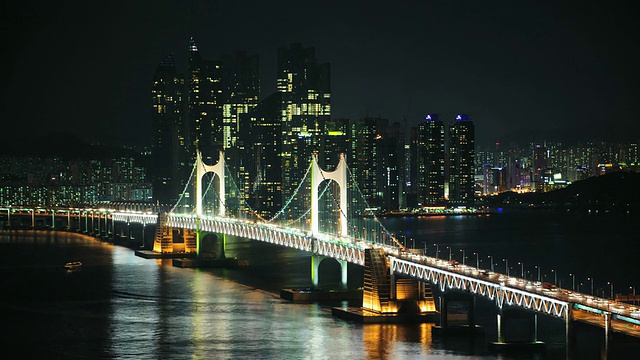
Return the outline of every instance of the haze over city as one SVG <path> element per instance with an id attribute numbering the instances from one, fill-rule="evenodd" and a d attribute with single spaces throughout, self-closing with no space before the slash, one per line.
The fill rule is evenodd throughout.
<path id="1" fill-rule="evenodd" d="M 316 58 L 331 65 L 332 117 L 355 119 L 369 115 L 415 124 L 428 113 L 439 113 L 444 121 L 452 121 L 457 113 L 468 113 L 476 125 L 476 138 L 479 145 L 519 138 L 521 133 L 561 134 L 569 140 L 606 139 L 635 141 L 640 130 L 637 117 L 639 43 L 632 28 L 637 12 L 628 2 L 608 3 L 589 1 L 574 5 L 543 1 L 524 4 L 493 2 L 436 1 L 380 2 L 269 2 L 249 1 L 145 2 L 106 4 L 97 9 L 79 1 L 34 4 L 2 3 L 3 40 L 5 51 L 0 106 L 3 124 L 12 130 L 2 132 L 3 141 L 62 130 L 87 140 L 148 145 L 151 126 L 150 89 L 154 71 L 164 56 L 173 53 L 179 68 L 185 71 L 189 37 L 195 38 L 204 57 L 216 59 L 240 49 L 260 56 L 261 94 L 263 98 L 275 91 L 276 49 L 297 42 L 316 48 Z"/>

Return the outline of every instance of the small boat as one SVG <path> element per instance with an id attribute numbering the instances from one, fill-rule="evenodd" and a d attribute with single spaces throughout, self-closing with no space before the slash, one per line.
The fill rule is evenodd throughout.
<path id="1" fill-rule="evenodd" d="M 72 261 L 74 262 L 69 262 L 64 265 L 65 269 L 70 271 L 79 270 L 82 268 L 82 263 L 79 261 Z"/>

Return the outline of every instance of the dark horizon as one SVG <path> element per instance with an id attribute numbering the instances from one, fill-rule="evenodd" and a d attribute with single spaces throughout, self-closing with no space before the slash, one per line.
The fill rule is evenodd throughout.
<path id="1" fill-rule="evenodd" d="M 185 72 L 188 41 L 192 35 L 205 58 L 218 59 L 239 49 L 260 56 L 262 99 L 275 91 L 276 49 L 297 42 L 316 49 L 318 61 L 331 63 L 332 118 L 357 119 L 368 115 L 411 124 L 421 121 L 427 113 L 439 113 L 444 122 L 452 121 L 457 113 L 468 113 L 476 125 L 479 146 L 506 141 L 520 133 L 528 134 L 542 131 L 567 133 L 578 139 L 637 140 L 640 129 L 638 96 L 640 44 L 632 28 L 637 10 L 628 3 L 605 4 L 590 0 L 577 5 L 542 2 L 519 4 L 412 1 L 395 5 L 379 2 L 332 3 L 283 1 L 276 5 L 250 1 L 225 2 L 219 1 L 107 4 L 97 12 L 73 2 L 33 5 L 18 3 L 2 3 L 5 51 L 4 83 L 0 99 L 0 113 L 5 130 L 2 139 L 42 135 L 55 131 L 69 132 L 85 140 L 127 144 L 148 143 L 151 126 L 150 88 L 154 70 L 167 54 L 174 53 L 179 71 Z"/>

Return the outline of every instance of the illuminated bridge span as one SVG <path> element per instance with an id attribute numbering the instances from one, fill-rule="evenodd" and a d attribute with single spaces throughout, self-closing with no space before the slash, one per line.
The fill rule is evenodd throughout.
<path id="1" fill-rule="evenodd" d="M 444 294 L 451 292 L 468 293 L 491 300 L 500 310 L 506 307 L 522 308 L 532 312 L 565 320 L 569 344 L 573 321 L 587 322 L 605 328 L 605 345 L 612 330 L 640 338 L 640 309 L 630 305 L 556 288 L 547 288 L 527 280 L 491 272 L 426 256 L 419 250 L 406 248 L 373 216 L 366 217 L 370 208 L 358 187 L 342 155 L 339 163 L 331 173 L 320 168 L 314 155 L 309 166 L 282 209 L 268 218 L 249 206 L 245 186 L 238 186 L 225 162 L 222 151 L 216 165 L 203 164 L 199 153 L 189 180 L 179 200 L 169 212 L 157 213 L 103 209 L 67 209 L 67 216 L 90 216 L 104 222 L 104 229 L 108 228 L 107 221 L 130 224 L 157 225 L 153 249 L 154 253 L 194 253 L 200 257 L 202 239 L 209 234 L 217 234 L 224 248 L 225 236 L 236 236 L 310 252 L 312 257 L 311 281 L 314 285 L 318 285 L 318 265 L 326 258 L 336 259 L 342 267 L 342 287 L 347 287 L 347 263 L 365 266 L 365 281 L 363 293 L 363 309 L 372 313 L 385 314 L 400 312 L 407 303 L 416 304 L 420 313 L 432 313 L 437 310 L 430 287 L 435 286 Z M 183 238 L 178 246 L 174 240 L 175 235 Z"/>

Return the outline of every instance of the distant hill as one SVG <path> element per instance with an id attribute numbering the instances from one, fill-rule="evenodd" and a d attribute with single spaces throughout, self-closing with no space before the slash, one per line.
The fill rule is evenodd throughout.
<path id="1" fill-rule="evenodd" d="M 492 205 L 509 206 L 525 208 L 585 209 L 612 211 L 621 211 L 625 212 L 629 210 L 640 212 L 640 173 L 622 172 L 615 172 L 608 174 L 589 178 L 572 184 L 565 188 L 544 193 L 526 193 L 522 194 L 511 192 L 506 192 L 487 198 L 487 204 Z"/>
<path id="2" fill-rule="evenodd" d="M 123 156 L 137 156 L 133 151 L 119 147 L 107 145 L 93 145 L 80 139 L 74 135 L 66 133 L 52 133 L 36 138 L 15 138 L 7 142 L 4 146 L 0 147 L 0 155 L 21 156 L 52 157 L 61 157 L 67 159 L 102 159 Z"/>

